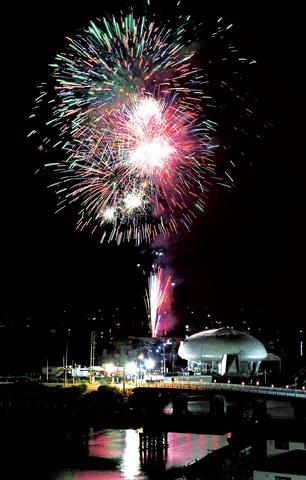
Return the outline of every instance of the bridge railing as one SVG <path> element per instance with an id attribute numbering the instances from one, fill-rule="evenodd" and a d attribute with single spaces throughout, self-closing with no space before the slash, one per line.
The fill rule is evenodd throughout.
<path id="1" fill-rule="evenodd" d="M 229 392 L 240 392 L 254 394 L 287 398 L 297 398 L 306 399 L 306 390 L 285 388 L 251 385 L 247 385 L 219 383 L 190 382 L 185 382 L 165 381 L 163 382 L 149 382 L 144 385 L 145 388 L 156 388 L 188 390 L 208 391 Z"/>

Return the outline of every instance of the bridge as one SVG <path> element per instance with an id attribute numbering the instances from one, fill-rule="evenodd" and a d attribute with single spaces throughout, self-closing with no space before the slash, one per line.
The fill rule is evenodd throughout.
<path id="1" fill-rule="evenodd" d="M 215 428 L 215 422 L 219 423 L 218 428 L 232 428 L 238 419 L 249 418 L 265 418 L 270 416 L 275 417 L 294 418 L 300 421 L 306 421 L 306 390 L 268 386 L 235 384 L 231 383 L 214 383 L 194 380 L 188 381 L 170 380 L 168 381 L 154 382 L 148 382 L 134 389 L 135 405 L 142 409 L 145 415 L 158 420 L 159 416 L 163 418 L 162 423 L 172 423 L 171 417 L 178 418 L 182 425 L 187 422 L 188 426 L 193 418 L 196 428 L 199 421 L 199 414 L 204 416 L 207 428 Z M 172 413 L 163 415 L 166 405 L 170 406 Z"/>
<path id="2" fill-rule="evenodd" d="M 160 382 L 149 382 L 137 388 L 146 389 L 152 389 L 164 391 L 166 390 L 189 393 L 192 392 L 218 394 L 224 395 L 233 393 L 251 396 L 255 397 L 274 398 L 288 400 L 298 399 L 306 401 L 306 391 L 303 389 L 296 389 L 270 386 L 248 385 L 228 383 L 213 383 L 193 381 L 188 382 L 172 381 L 164 381 Z"/>
<path id="3" fill-rule="evenodd" d="M 170 381 L 150 382 L 144 383 L 140 386 L 133 388 L 134 393 L 131 397 L 130 407 L 140 414 L 144 428 L 154 430 L 161 428 L 167 431 L 176 431 L 179 425 L 180 431 L 215 433 L 225 433 L 231 431 L 239 425 L 244 428 L 251 428 L 255 421 L 262 423 L 270 419 L 286 419 L 306 424 L 306 390 L 266 386 L 228 383 L 201 382 L 196 380 L 182 381 L 168 379 Z"/>

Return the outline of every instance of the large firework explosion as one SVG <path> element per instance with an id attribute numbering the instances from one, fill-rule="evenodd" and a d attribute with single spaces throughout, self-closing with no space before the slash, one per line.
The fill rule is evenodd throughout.
<path id="1" fill-rule="evenodd" d="M 46 122 L 57 129 L 58 134 L 55 143 L 46 137 L 41 148 L 53 146 L 61 149 L 63 160 L 51 164 L 60 175 L 55 184 L 59 197 L 59 209 L 75 202 L 80 205 L 78 227 L 90 226 L 92 230 L 102 227 L 101 240 L 114 240 L 118 243 L 131 239 L 137 244 L 154 239 L 157 234 L 168 235 L 182 225 L 188 229 L 198 213 L 203 212 L 214 171 L 214 143 L 212 139 L 216 125 L 206 117 L 204 109 L 204 75 L 195 62 L 197 53 L 189 34 L 187 16 L 175 28 L 166 23 L 164 27 L 144 16 L 138 17 L 131 10 L 126 16 L 102 18 L 78 33 L 74 39 L 67 37 L 68 45 L 51 66 L 53 87 L 41 86 L 37 102 L 48 101 L 53 116 Z"/>

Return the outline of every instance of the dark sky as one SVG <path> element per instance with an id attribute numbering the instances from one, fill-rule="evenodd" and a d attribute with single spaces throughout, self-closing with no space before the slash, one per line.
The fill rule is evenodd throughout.
<path id="1" fill-rule="evenodd" d="M 258 59 L 253 75 L 248 74 L 249 90 L 258 100 L 257 115 L 249 136 L 241 141 L 247 156 L 239 157 L 236 137 L 237 168 L 233 171 L 235 187 L 229 192 L 219 186 L 213 189 L 206 216 L 196 221 L 191 232 L 183 235 L 169 247 L 168 254 L 172 270 L 180 281 L 175 293 L 178 314 L 188 302 L 201 308 L 207 307 L 219 316 L 233 318 L 241 307 L 251 310 L 254 318 L 269 319 L 272 326 L 281 321 L 300 322 L 304 315 L 302 282 L 304 250 L 302 238 L 303 215 L 301 205 L 304 188 L 302 176 L 302 141 L 305 135 L 301 134 L 303 90 L 300 81 L 301 49 L 299 23 L 301 12 L 289 5 L 266 8 L 267 2 L 243 2 L 238 9 L 238 2 L 228 2 L 225 11 L 220 1 L 206 7 L 200 1 L 190 0 L 187 5 L 197 18 L 212 22 L 221 15 L 234 24 L 233 35 L 236 45 L 245 55 Z M 67 2 L 31 3 L 23 8 L 12 2 L 2 19 L 2 96 L 2 126 L 1 205 L 2 214 L 1 245 L 1 272 L 2 280 L 0 313 L 19 316 L 38 311 L 42 318 L 49 318 L 59 309 L 73 309 L 82 312 L 107 304 L 141 305 L 145 281 L 136 263 L 146 261 L 141 249 L 130 245 L 118 246 L 103 246 L 87 231 L 75 232 L 76 213 L 69 210 L 55 216 L 56 200 L 52 192 L 47 190 L 48 178 L 33 174 L 46 160 L 25 137 L 31 126 L 27 120 L 35 97 L 35 86 L 47 78 L 48 64 L 65 44 L 64 37 L 87 25 L 89 20 L 104 13 L 101 2 Z M 123 2 L 114 1 L 104 5 L 105 10 L 114 13 Z M 176 10 L 168 7 L 164 15 L 174 15 Z M 261 138 L 253 141 L 257 131 Z"/>

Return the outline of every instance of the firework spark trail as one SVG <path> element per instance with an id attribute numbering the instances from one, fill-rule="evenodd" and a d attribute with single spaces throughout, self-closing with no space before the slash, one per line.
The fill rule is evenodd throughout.
<path id="1" fill-rule="evenodd" d="M 164 313 L 163 308 L 167 308 L 167 302 L 169 298 L 169 288 L 171 280 L 171 275 L 165 275 L 163 269 L 159 266 L 150 273 L 148 289 L 146 296 L 146 304 L 148 315 L 150 322 L 151 336 L 155 338 L 158 336 L 159 329 L 161 317 Z"/>

